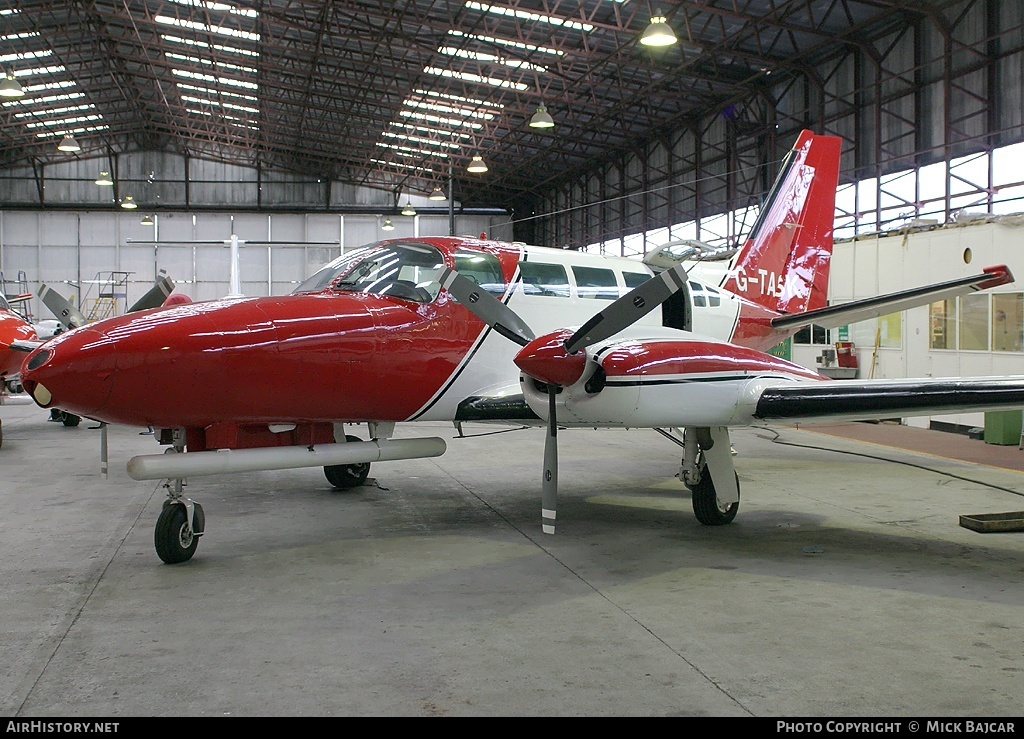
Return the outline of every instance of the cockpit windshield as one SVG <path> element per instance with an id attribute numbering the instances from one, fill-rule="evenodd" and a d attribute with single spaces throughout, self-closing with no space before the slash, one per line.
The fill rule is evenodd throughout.
<path id="1" fill-rule="evenodd" d="M 0 309 L 8 311 L 11 311 L 11 307 L 5 297 L 0 293 Z"/>
<path id="2" fill-rule="evenodd" d="M 324 267 L 297 287 L 294 293 L 319 291 L 329 286 L 338 291 L 350 291 L 391 295 L 402 299 L 425 303 L 436 298 L 440 290 L 436 275 L 444 265 L 443 257 L 437 249 L 426 244 L 397 242 L 393 243 L 370 245 L 344 255 Z"/>
<path id="3" fill-rule="evenodd" d="M 331 262 L 298 286 L 292 293 L 314 292 L 330 287 L 335 290 L 383 294 L 422 303 L 430 302 L 436 298 L 441 288 L 436 276 L 445 264 L 441 252 L 428 244 L 407 242 L 373 243 L 346 254 Z M 505 285 L 498 260 L 493 254 L 461 249 L 454 254 L 455 269 L 462 275 L 479 284 L 487 291 L 500 296 L 504 291 Z"/>

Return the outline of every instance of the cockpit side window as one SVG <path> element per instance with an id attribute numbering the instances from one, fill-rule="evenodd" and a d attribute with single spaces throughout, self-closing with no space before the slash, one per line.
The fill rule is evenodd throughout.
<path id="1" fill-rule="evenodd" d="M 493 255 L 488 253 L 472 251 L 459 251 L 454 254 L 455 269 L 459 274 L 480 285 L 486 291 L 499 297 L 505 293 L 505 283 L 498 259 Z"/>

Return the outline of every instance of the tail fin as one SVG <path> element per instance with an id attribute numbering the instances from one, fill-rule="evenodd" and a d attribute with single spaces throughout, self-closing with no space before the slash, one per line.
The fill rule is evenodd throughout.
<path id="1" fill-rule="evenodd" d="M 723 284 L 724 288 L 772 311 L 794 313 L 825 307 L 833 239 L 834 212 L 841 146 L 840 137 L 816 135 L 805 129 L 789 153 L 750 233 L 734 258 L 731 268 Z"/>

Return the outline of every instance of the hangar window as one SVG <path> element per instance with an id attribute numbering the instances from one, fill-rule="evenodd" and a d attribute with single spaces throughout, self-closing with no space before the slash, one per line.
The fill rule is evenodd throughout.
<path id="1" fill-rule="evenodd" d="M 562 265 L 523 261 L 519 265 L 522 278 L 523 293 L 527 295 L 569 297 L 570 292 L 566 271 Z"/>
<path id="2" fill-rule="evenodd" d="M 793 337 L 793 343 L 803 345 L 828 345 L 831 343 L 829 339 L 829 333 L 827 329 L 816 324 L 812 324 L 799 329 Z"/>
<path id="3" fill-rule="evenodd" d="M 993 320 L 992 347 L 993 351 L 1008 352 L 1019 352 L 1024 351 L 1024 294 L 1019 293 L 992 294 Z"/>
<path id="4" fill-rule="evenodd" d="M 930 349 L 956 349 L 956 302 L 954 298 L 931 303 L 929 307 L 929 324 L 930 330 L 929 343 Z"/>
<path id="5" fill-rule="evenodd" d="M 989 296 L 985 294 L 975 294 L 961 297 L 959 308 L 960 312 L 958 329 L 959 339 L 959 349 L 964 350 L 989 350 Z"/>
<path id="6" fill-rule="evenodd" d="M 609 269 L 580 266 L 572 266 L 572 271 L 577 287 L 577 293 L 580 298 L 613 300 L 619 297 L 617 284 L 614 272 Z"/>

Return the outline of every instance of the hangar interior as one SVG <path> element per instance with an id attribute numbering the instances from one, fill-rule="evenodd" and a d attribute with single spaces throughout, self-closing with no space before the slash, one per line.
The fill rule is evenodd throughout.
<path id="1" fill-rule="evenodd" d="M 318 469 L 245 472 L 184 480 L 211 518 L 196 560 L 159 568 L 150 522 L 164 516 L 169 485 L 130 477 L 125 462 L 154 451 L 159 431 L 103 423 L 57 424 L 24 393 L 2 393 L 0 468 L 5 505 L 0 570 L 12 596 L 0 601 L 8 636 L 1 648 L 0 715 L 19 716 L 655 716 L 1019 717 L 1024 563 L 1021 411 L 957 412 L 818 427 L 796 423 L 738 430 L 729 440 L 745 512 L 730 526 L 706 527 L 693 520 L 677 441 L 644 429 L 559 429 L 562 458 L 558 535 L 541 532 L 548 459 L 542 426 L 422 423 L 449 445 L 444 456 L 383 462 L 348 496 Z M 165 273 L 192 302 L 228 296 L 283 296 L 330 261 L 380 240 L 456 235 L 637 260 L 681 239 L 724 253 L 742 244 L 801 130 L 842 140 L 828 299 L 833 306 L 966 276 L 1002 264 L 1023 280 L 1024 4 L 1007 0 L 409 0 L 396 2 L 269 0 L 0 0 L 0 287 L 32 321 L 52 318 L 37 291 L 46 284 L 92 319 L 124 312 Z M 834 369 L 839 341 L 849 347 L 857 380 L 1024 375 L 1024 283 L 1013 283 L 829 329 L 810 326 L 776 350 L 809 370 Z M 1013 419 L 997 440 L 968 437 Z M 665 45 L 647 44 L 655 31 L 673 33 Z M 976 516 L 1004 527 L 971 530 Z"/>

